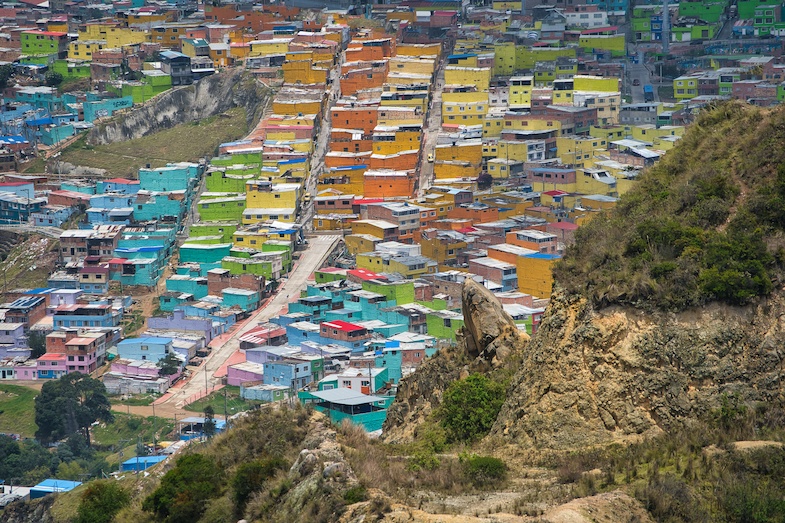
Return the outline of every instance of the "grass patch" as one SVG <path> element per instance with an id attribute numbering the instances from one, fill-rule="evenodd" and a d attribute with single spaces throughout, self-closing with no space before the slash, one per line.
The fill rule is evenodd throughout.
<path id="1" fill-rule="evenodd" d="M 24 437 L 33 437 L 37 428 L 35 423 L 33 414 L 34 410 L 35 398 L 38 394 L 35 390 L 20 386 L 5 384 L 0 384 L 0 432 L 15 434 L 19 434 Z"/>
<path id="2" fill-rule="evenodd" d="M 207 405 L 211 405 L 217 415 L 222 416 L 226 410 L 229 416 L 238 412 L 249 410 L 262 404 L 264 402 L 243 400 L 240 396 L 240 387 L 236 386 L 225 386 L 225 387 L 199 400 L 184 407 L 184 409 L 194 412 L 202 413 Z"/>
<path id="3" fill-rule="evenodd" d="M 159 441 L 166 438 L 174 430 L 174 420 L 151 416 L 145 418 L 138 416 L 114 412 L 115 420 L 113 424 L 102 424 L 94 428 L 92 432 L 92 437 L 96 447 L 107 449 L 118 446 L 121 442 L 123 446 L 134 444 L 140 436 L 143 442 L 152 442 L 155 432 Z"/>
<path id="4" fill-rule="evenodd" d="M 133 394 L 124 399 L 122 395 L 113 395 L 109 396 L 110 403 L 114 405 L 145 406 L 150 406 L 155 400 L 159 398 L 160 396 L 153 394 Z"/>
<path id="5" fill-rule="evenodd" d="M 59 241 L 50 238 L 36 235 L 23 237 L 17 237 L 16 246 L 12 248 L 5 259 L 0 264 L 0 272 L 2 276 L 2 283 L 6 290 L 22 288 L 32 288 L 45 287 L 49 276 L 58 258 Z"/>
<path id="6" fill-rule="evenodd" d="M 88 145 L 83 137 L 63 151 L 59 160 L 77 165 L 106 169 L 110 175 L 134 177 L 139 168 L 149 163 L 155 166 L 169 162 L 192 161 L 201 157 L 214 154 L 218 145 L 241 138 L 247 134 L 246 114 L 244 108 L 233 108 L 225 113 L 196 122 L 183 124 L 140 138 L 105 145 L 95 146 Z"/>

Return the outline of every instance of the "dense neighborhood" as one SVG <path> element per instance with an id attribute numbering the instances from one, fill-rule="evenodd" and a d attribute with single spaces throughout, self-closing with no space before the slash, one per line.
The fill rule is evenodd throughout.
<path id="1" fill-rule="evenodd" d="M 4 280 L 0 319 L 0 381 L 33 386 L 79 372 L 101 380 L 108 394 L 124 399 L 153 394 L 151 406 L 180 422 L 173 439 L 187 441 L 205 436 L 208 414 L 177 419 L 178 409 L 231 388 L 252 406 L 286 401 L 312 405 L 338 424 L 346 419 L 372 433 L 380 431 L 400 380 L 441 349 L 454 345 L 463 322 L 462 283 L 471 278 L 492 292 L 522 332 L 535 333 L 553 290 L 552 270 L 581 228 L 634 186 L 640 173 L 674 148 L 701 108 L 730 98 L 766 107 L 785 100 L 782 5 L 764 0 L 728 0 L 630 3 L 622 0 L 463 3 L 449 0 L 404 0 L 391 4 L 337 5 L 317 11 L 280 4 L 165 2 L 137 0 L 107 3 L 54 0 L 23 0 L 0 7 L 0 79 L 3 83 L 0 137 L 0 230 L 56 240 L 56 265 L 35 289 Z M 167 96 L 240 69 L 271 97 L 244 138 L 219 144 L 213 154 L 175 163 L 151 158 L 133 173 L 91 172 L 92 165 L 63 165 L 60 155 L 85 144 L 85 137 Z M 50 479 L 6 495 L 36 497 L 73 488 L 80 482 Z M 122 471 L 139 471 L 166 458 L 156 454 L 122 464 Z M 230 412 L 220 413 L 212 430 L 227 430 Z"/>

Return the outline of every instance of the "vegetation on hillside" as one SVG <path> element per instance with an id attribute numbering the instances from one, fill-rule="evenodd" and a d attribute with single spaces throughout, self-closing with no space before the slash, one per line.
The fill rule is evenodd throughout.
<path id="1" fill-rule="evenodd" d="M 744 305 L 755 297 L 769 294 L 781 278 L 785 267 L 785 161 L 785 109 L 765 110 L 734 102 L 722 104 L 702 114 L 675 148 L 655 166 L 644 173 L 633 190 L 621 197 L 615 209 L 600 215 L 577 232 L 576 240 L 554 271 L 556 282 L 569 291 L 584 294 L 600 307 L 615 304 L 625 304 L 647 309 L 682 310 L 716 300 L 735 305 Z"/>
<path id="2" fill-rule="evenodd" d="M 623 488 L 639 499 L 656 521 L 675 523 L 772 523 L 785 521 L 785 448 L 781 442 L 785 436 L 782 430 L 785 412 L 781 406 L 763 404 L 748 408 L 736 397 L 724 396 L 720 407 L 704 419 L 687 421 L 669 433 L 628 446 L 618 445 L 568 454 L 558 458 L 550 465 L 555 466 L 561 482 L 573 485 L 575 496 L 583 496 Z M 750 441 L 765 438 L 773 441 Z"/>
<path id="3" fill-rule="evenodd" d="M 93 146 L 86 143 L 86 134 L 81 137 L 63 151 L 57 161 L 107 170 L 110 175 L 134 177 L 138 169 L 149 163 L 156 167 L 170 162 L 193 161 L 198 158 L 215 154 L 218 145 L 246 136 L 248 129 L 245 109 L 238 107 L 230 110 L 225 113 L 196 122 L 184 124 L 139 138 L 105 145 Z"/>

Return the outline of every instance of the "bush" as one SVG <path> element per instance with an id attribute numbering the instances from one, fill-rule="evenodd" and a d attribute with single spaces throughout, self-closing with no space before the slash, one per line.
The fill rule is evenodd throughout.
<path id="1" fill-rule="evenodd" d="M 449 441 L 471 442 L 487 434 L 494 422 L 504 401 L 505 391 L 504 384 L 496 382 L 483 375 L 473 374 L 466 378 L 451 383 L 445 392 L 442 406 L 439 410 L 438 415 L 447 435 Z"/>
<path id="2" fill-rule="evenodd" d="M 483 456 L 471 455 L 461 457 L 461 461 L 464 471 L 467 476 L 474 484 L 479 486 L 503 480 L 506 476 L 507 468 L 504 462 L 497 458 L 489 456 Z"/>
<path id="3" fill-rule="evenodd" d="M 82 495 L 74 523 L 110 523 L 118 511 L 130 503 L 130 497 L 128 492 L 119 486 L 116 482 L 110 481 L 95 481 L 88 484 L 86 489 Z"/>
<path id="4" fill-rule="evenodd" d="M 365 501 L 368 499 L 368 495 L 367 490 L 364 486 L 360 485 L 352 488 L 348 490 L 344 495 L 344 501 L 349 505 Z"/>
<path id="5" fill-rule="evenodd" d="M 206 503 L 212 498 L 219 496 L 222 476 L 222 471 L 213 460 L 200 454 L 192 454 L 180 458 L 174 468 L 166 473 L 162 479 L 159 487 L 143 501 L 143 509 L 154 513 L 162 523 L 189 523 L 199 520 L 206 507 Z"/>
<path id="6" fill-rule="evenodd" d="M 241 464 L 238 468 L 232 481 L 233 499 L 235 503 L 237 513 L 242 514 L 245 508 L 247 502 L 253 493 L 262 489 L 266 481 L 275 475 L 276 471 L 285 469 L 289 466 L 282 458 L 271 458 L 270 459 L 255 461 L 249 463 Z"/>

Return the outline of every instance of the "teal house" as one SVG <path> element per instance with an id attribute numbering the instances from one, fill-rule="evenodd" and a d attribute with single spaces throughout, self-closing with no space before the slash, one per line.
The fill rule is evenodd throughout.
<path id="1" fill-rule="evenodd" d="M 192 262 L 202 264 L 219 264 L 223 258 L 230 255 L 231 244 L 227 243 L 206 244 L 198 243 L 184 243 L 180 249 L 180 262 L 185 263 Z"/>
<path id="2" fill-rule="evenodd" d="M 146 168 L 139 169 L 138 174 L 140 182 L 140 188 L 147 191 L 162 192 L 184 190 L 188 190 L 194 182 L 198 179 L 200 172 L 200 168 L 199 164 L 184 162 L 174 164 L 169 164 L 165 167 L 157 168 L 156 169 Z"/>
<path id="3" fill-rule="evenodd" d="M 298 397 L 304 405 L 311 404 L 316 410 L 326 414 L 332 423 L 341 424 L 345 419 L 356 425 L 363 427 L 366 431 L 371 432 L 381 429 L 387 414 L 387 409 L 392 402 L 393 397 L 383 397 L 363 394 L 360 392 L 345 388 L 298 393 Z"/>
<path id="4" fill-rule="evenodd" d="M 252 291 L 244 289 L 232 288 L 227 288 L 222 291 L 223 306 L 229 308 L 234 307 L 238 307 L 243 311 L 247 312 L 255 310 L 260 306 L 261 300 L 261 293 L 257 291 Z"/>
<path id="5" fill-rule="evenodd" d="M 184 293 L 192 295 L 196 299 L 200 299 L 208 295 L 208 291 L 207 278 L 203 277 L 193 277 L 175 274 L 169 277 L 166 281 L 166 290 L 169 292 Z"/>

